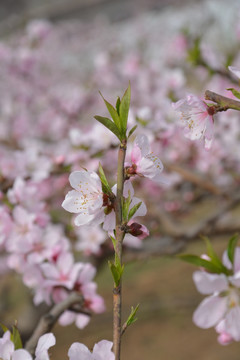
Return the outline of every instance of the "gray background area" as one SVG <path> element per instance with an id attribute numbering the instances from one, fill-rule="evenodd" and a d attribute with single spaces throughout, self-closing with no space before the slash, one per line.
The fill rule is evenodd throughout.
<path id="1" fill-rule="evenodd" d="M 27 21 L 33 18 L 47 18 L 53 21 L 70 18 L 78 18 L 86 20 L 90 19 L 98 15 L 103 14 L 109 18 L 112 22 L 120 21 L 127 18 L 138 15 L 146 11 L 159 11 L 168 5 L 174 5 L 181 6 L 190 3 L 196 2 L 198 0 L 0 0 L 0 35 L 3 35 L 15 30 L 19 27 L 23 26 Z"/>

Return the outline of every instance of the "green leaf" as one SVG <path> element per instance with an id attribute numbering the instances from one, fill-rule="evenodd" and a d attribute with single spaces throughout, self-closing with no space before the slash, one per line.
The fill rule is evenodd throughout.
<path id="1" fill-rule="evenodd" d="M 219 274 L 222 273 L 218 266 L 217 266 L 210 261 L 204 259 L 198 256 L 189 254 L 186 254 L 182 255 L 178 255 L 177 257 L 184 261 L 197 266 L 202 267 L 209 271 L 210 272 Z"/>
<path id="2" fill-rule="evenodd" d="M 231 64 L 232 66 L 232 63 L 234 59 L 234 54 L 232 53 L 228 54 L 227 55 L 226 62 L 225 63 L 225 67 L 228 68 Z"/>
<path id="3" fill-rule="evenodd" d="M 136 117 L 136 121 L 143 127 L 146 127 L 149 122 L 148 120 L 145 120 L 139 117 Z"/>
<path id="4" fill-rule="evenodd" d="M 207 254 L 210 258 L 212 263 L 217 267 L 218 267 L 220 272 L 223 273 L 227 274 L 229 273 L 229 269 L 228 269 L 224 266 L 222 262 L 218 256 L 215 252 L 208 237 L 204 236 L 201 236 L 201 238 L 205 241 L 207 248 Z"/>
<path id="5" fill-rule="evenodd" d="M 200 42 L 201 44 L 201 38 L 199 37 L 197 37 L 194 41 L 193 47 L 188 50 L 188 58 L 187 56 L 188 61 L 189 61 L 195 65 L 198 65 L 201 61 L 202 60 L 201 53 Z"/>
<path id="6" fill-rule="evenodd" d="M 109 112 L 114 122 L 119 130 L 120 130 L 121 126 L 120 124 L 120 120 L 117 110 L 105 99 L 101 93 L 100 91 L 100 94 L 102 97 Z"/>
<path id="7" fill-rule="evenodd" d="M 222 269 L 223 265 L 217 254 L 216 254 L 208 237 L 204 236 L 201 236 L 201 238 L 205 241 L 207 249 L 207 254 L 211 259 L 213 263 L 217 266 L 219 266 L 220 269 L 221 267 Z"/>
<path id="8" fill-rule="evenodd" d="M 118 137 L 118 138 L 121 142 L 122 138 L 118 128 L 117 127 L 115 123 L 108 118 L 96 115 L 96 116 L 93 117 L 102 124 Z"/>
<path id="9" fill-rule="evenodd" d="M 122 98 L 120 104 L 119 108 L 119 112 L 121 123 L 121 134 L 124 136 L 126 136 L 127 125 L 129 109 L 130 105 L 131 93 L 130 82 L 129 85 Z"/>
<path id="10" fill-rule="evenodd" d="M 112 242 L 114 249 L 115 251 L 116 247 L 116 239 L 110 235 L 109 236 Z"/>
<path id="11" fill-rule="evenodd" d="M 136 125 L 129 131 L 128 138 L 129 139 L 132 134 L 133 134 L 136 129 L 138 125 Z"/>
<path id="12" fill-rule="evenodd" d="M 11 340 L 14 344 L 15 346 L 15 350 L 20 349 L 23 347 L 22 342 L 18 328 L 15 326 L 13 326 L 13 330 L 11 336 Z"/>
<path id="13" fill-rule="evenodd" d="M 102 184 L 102 188 L 103 192 L 107 194 L 111 193 L 111 189 L 106 178 L 104 171 L 101 165 L 101 163 L 99 163 L 99 168 L 98 168 L 100 179 Z"/>
<path id="14" fill-rule="evenodd" d="M 233 235 L 230 239 L 228 244 L 227 253 L 228 257 L 232 264 L 233 264 L 234 260 L 235 249 L 237 244 L 238 238 L 238 236 L 240 235 L 237 234 Z"/>
<path id="15" fill-rule="evenodd" d="M 139 202 L 139 203 L 133 206 L 130 210 L 128 216 L 128 221 L 134 216 L 136 212 L 139 208 L 141 206 L 142 202 Z"/>
<path id="16" fill-rule="evenodd" d="M 120 113 L 119 110 L 121 101 L 119 95 L 116 102 L 116 110 L 119 116 Z"/>
<path id="17" fill-rule="evenodd" d="M 239 99 L 240 99 L 240 92 L 233 88 L 229 88 L 225 90 L 231 91 L 234 96 Z"/>
<path id="18" fill-rule="evenodd" d="M 10 330 L 5 326 L 5 325 L 1 323 L 0 325 L 4 333 Z"/>
<path id="19" fill-rule="evenodd" d="M 131 312 L 126 322 L 128 327 L 130 325 L 133 323 L 137 320 L 136 315 L 137 312 L 139 308 L 139 303 L 135 308 L 131 307 Z"/>
<path id="20" fill-rule="evenodd" d="M 108 264 L 111 271 L 113 277 L 114 283 L 116 287 L 119 286 L 122 275 L 124 268 L 125 267 L 118 264 L 116 265 L 109 261 Z"/>
<path id="21" fill-rule="evenodd" d="M 119 285 L 120 281 L 118 272 L 115 265 L 111 262 L 109 260 L 108 264 L 112 274 L 115 286 L 117 287 Z"/>

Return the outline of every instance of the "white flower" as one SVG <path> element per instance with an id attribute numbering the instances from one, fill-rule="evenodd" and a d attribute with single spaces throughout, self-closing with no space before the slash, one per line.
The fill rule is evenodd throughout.
<path id="1" fill-rule="evenodd" d="M 226 268 L 233 271 L 233 275 L 229 276 L 222 273 L 218 274 L 207 273 L 206 271 L 196 271 L 193 275 L 193 279 L 199 292 L 206 295 L 210 295 L 203 300 L 193 314 L 193 320 L 196 325 L 205 329 L 215 326 L 217 332 L 220 333 L 219 342 L 222 344 L 227 343 L 231 340 L 240 341 L 240 270 L 239 272 L 240 264 L 240 248 L 236 248 L 233 265 L 230 262 L 225 251 L 223 258 L 223 263 Z"/>
<path id="2" fill-rule="evenodd" d="M 105 340 L 103 340 L 94 345 L 93 352 L 91 353 L 87 347 L 83 344 L 79 343 L 76 342 L 72 344 L 68 352 L 69 360 L 81 360 L 79 359 L 86 360 L 113 360 L 116 358 L 111 350 L 112 346 L 112 342 Z"/>
<path id="3" fill-rule="evenodd" d="M 102 223 L 105 217 L 103 205 L 103 197 L 101 181 L 99 177 L 95 172 L 91 171 L 84 171 L 76 171 L 70 174 L 69 180 L 71 185 L 75 190 L 70 191 L 66 196 L 62 204 L 64 209 L 70 212 L 79 214 L 75 219 L 75 223 L 77 226 L 91 224 L 94 222 L 96 225 Z"/>

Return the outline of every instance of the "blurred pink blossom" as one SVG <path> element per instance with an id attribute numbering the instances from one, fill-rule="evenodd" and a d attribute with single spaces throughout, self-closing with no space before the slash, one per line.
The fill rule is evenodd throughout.
<path id="1" fill-rule="evenodd" d="M 213 116 L 215 112 L 213 108 L 214 107 L 210 107 L 198 97 L 193 95 L 189 95 L 184 99 L 182 99 L 177 102 L 172 104 L 173 108 L 181 113 L 181 118 L 185 126 L 184 131 L 185 136 L 193 140 L 198 140 L 204 138 L 205 142 L 205 148 L 210 149 L 212 143 L 213 137 L 213 125 L 214 123 Z"/>

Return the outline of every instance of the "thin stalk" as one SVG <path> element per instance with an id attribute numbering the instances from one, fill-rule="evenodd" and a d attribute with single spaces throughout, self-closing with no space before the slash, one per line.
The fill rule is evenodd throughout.
<path id="1" fill-rule="evenodd" d="M 115 258 L 118 257 L 122 265 L 122 244 L 124 236 L 124 231 L 122 228 L 122 202 L 124 182 L 124 165 L 127 145 L 126 140 L 123 140 L 120 146 L 118 154 L 117 184 L 117 192 L 115 204 L 116 222 L 116 239 Z M 115 360 L 120 360 L 121 340 L 121 312 L 122 290 L 122 285 L 120 280 L 120 284 L 116 287 L 115 285 L 113 291 L 113 349 L 115 356 Z"/>

